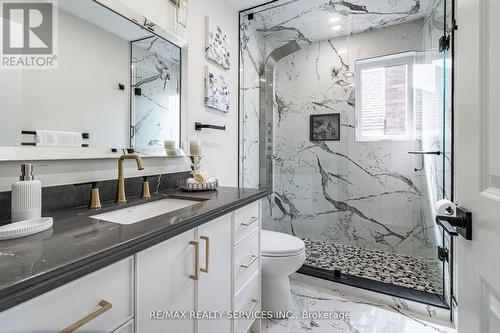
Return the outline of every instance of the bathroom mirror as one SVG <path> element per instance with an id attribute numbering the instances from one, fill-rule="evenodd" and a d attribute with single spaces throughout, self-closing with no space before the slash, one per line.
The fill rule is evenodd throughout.
<path id="1" fill-rule="evenodd" d="M 10 9 L 10 46 L 22 45 L 23 49 L 8 56 L 10 63 L 6 63 L 6 50 L 2 55 L 2 65 L 0 79 L 0 148 L 3 160 L 92 158 L 113 157 L 131 149 L 147 156 L 164 156 L 163 141 L 174 140 L 179 149 L 181 141 L 181 95 L 182 59 L 187 45 L 182 39 L 164 30 L 116 0 L 60 0 L 51 7 L 39 7 L 35 8 L 41 19 L 40 29 L 45 28 L 53 33 L 47 40 L 47 32 L 31 29 L 25 37 L 22 29 L 23 19 L 16 16 L 20 9 Z M 52 131 L 73 133 L 69 141 L 66 137 L 48 138 L 42 136 L 52 136 Z M 36 54 L 29 50 L 33 45 L 37 45 Z M 18 62 L 33 59 L 33 64 Z M 81 134 L 81 138 L 74 139 L 75 134 Z M 44 47 L 49 47 L 48 53 Z"/>

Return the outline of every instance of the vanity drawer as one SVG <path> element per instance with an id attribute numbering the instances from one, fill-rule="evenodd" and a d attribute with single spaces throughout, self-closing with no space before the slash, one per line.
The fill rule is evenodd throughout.
<path id="1" fill-rule="evenodd" d="M 129 320 L 128 322 L 118 328 L 114 331 L 111 333 L 133 333 L 135 332 L 134 327 L 134 320 Z"/>
<path id="2" fill-rule="evenodd" d="M 235 211 L 234 216 L 234 233 L 235 245 L 259 228 L 260 224 L 260 208 L 259 201 L 248 205 Z"/>
<path id="3" fill-rule="evenodd" d="M 60 287 L 10 309 L 0 313 L 1 332 L 13 333 L 52 332 L 112 332 L 133 318 L 133 258 L 130 257 Z M 68 328 L 78 322 L 86 324 L 72 331 Z M 124 327 L 120 332 L 131 332 Z"/>
<path id="4" fill-rule="evenodd" d="M 260 262 L 259 239 L 259 232 L 257 231 L 234 248 L 234 282 L 235 294 L 237 294 L 241 289 L 259 269 Z"/>
<path id="5" fill-rule="evenodd" d="M 261 309 L 260 290 L 260 274 L 256 273 L 252 278 L 244 287 L 242 291 L 236 296 L 235 301 L 235 313 L 246 313 L 250 314 L 251 311 L 258 311 Z M 254 321 L 254 318 L 245 319 L 241 316 L 243 318 L 234 319 L 234 333 L 247 333 Z"/>

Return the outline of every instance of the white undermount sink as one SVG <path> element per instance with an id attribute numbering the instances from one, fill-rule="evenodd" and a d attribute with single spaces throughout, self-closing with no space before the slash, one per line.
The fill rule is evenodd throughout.
<path id="1" fill-rule="evenodd" d="M 200 201 L 186 200 L 182 199 L 169 198 L 165 199 L 139 205 L 97 215 L 89 216 L 92 218 L 125 225 L 132 224 L 138 222 L 164 214 L 190 206 L 201 202 Z"/>

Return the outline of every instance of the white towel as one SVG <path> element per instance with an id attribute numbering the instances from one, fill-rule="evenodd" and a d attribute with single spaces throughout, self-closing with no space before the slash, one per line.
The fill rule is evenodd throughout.
<path id="1" fill-rule="evenodd" d="M 36 130 L 36 145 L 42 147 L 82 147 L 82 133 L 74 132 L 59 131 L 41 130 Z"/>
<path id="2" fill-rule="evenodd" d="M 193 178 L 188 178 L 186 182 L 188 183 L 186 184 L 198 184 L 200 183 Z"/>

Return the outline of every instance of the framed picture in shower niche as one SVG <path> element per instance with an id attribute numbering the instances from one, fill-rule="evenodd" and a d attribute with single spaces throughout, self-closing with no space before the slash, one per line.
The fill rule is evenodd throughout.
<path id="1" fill-rule="evenodd" d="M 230 92 L 225 73 L 215 67 L 207 65 L 206 68 L 205 91 L 205 106 L 216 109 L 225 112 L 229 112 L 230 102 Z"/>
<path id="2" fill-rule="evenodd" d="M 332 113 L 330 114 L 324 114 L 310 115 L 310 141 L 340 141 L 340 113 Z"/>
<path id="3" fill-rule="evenodd" d="M 225 30 L 218 24 L 213 20 L 206 16 L 206 40 L 205 51 L 207 59 L 212 62 L 220 66 L 225 69 L 230 69 L 230 49 L 229 38 Z"/>

